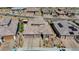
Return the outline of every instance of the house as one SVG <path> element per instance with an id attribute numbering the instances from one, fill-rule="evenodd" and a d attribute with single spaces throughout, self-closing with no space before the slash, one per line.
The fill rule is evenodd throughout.
<path id="1" fill-rule="evenodd" d="M 27 14 L 25 15 L 29 14 L 39 16 L 40 14 L 40 8 L 38 7 L 27 7 L 26 10 Z"/>
<path id="2" fill-rule="evenodd" d="M 23 35 L 29 37 L 41 37 L 41 36 L 45 38 L 48 37 L 52 36 L 53 34 L 53 32 L 49 24 L 47 22 L 46 23 L 42 17 L 37 17 L 39 18 L 30 19 L 27 24 L 26 22 L 24 25 L 24 30 Z"/>
<path id="3" fill-rule="evenodd" d="M 17 31 L 17 26 L 18 28 L 17 24 L 18 26 L 18 20 L 10 19 L 4 19 L 6 20 L 2 20 L 0 24 L 0 39 L 1 39 L 6 42 L 11 42 L 11 40 L 14 40 L 14 36 L 15 38 Z"/>
<path id="4" fill-rule="evenodd" d="M 53 26 L 54 30 L 56 33 L 58 37 L 63 38 L 71 37 L 76 38 L 76 36 L 79 36 L 79 27 L 74 23 L 70 21 L 55 21 L 57 22 L 53 22 Z"/>
<path id="5" fill-rule="evenodd" d="M 50 11 L 49 8 L 42 8 L 41 10 L 44 16 L 46 14 L 49 15 L 50 15 Z"/>

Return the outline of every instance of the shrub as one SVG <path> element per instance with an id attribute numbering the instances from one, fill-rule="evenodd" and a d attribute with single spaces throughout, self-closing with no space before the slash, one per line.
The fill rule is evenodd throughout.
<path id="1" fill-rule="evenodd" d="M 24 24 L 23 23 L 19 23 L 19 32 L 21 32 L 21 34 L 24 30 Z"/>

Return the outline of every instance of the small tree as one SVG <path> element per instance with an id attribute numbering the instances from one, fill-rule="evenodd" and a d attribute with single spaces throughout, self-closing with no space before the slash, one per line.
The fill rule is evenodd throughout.
<path id="1" fill-rule="evenodd" d="M 21 32 L 21 34 L 24 30 L 24 24 L 23 23 L 19 23 L 19 32 Z"/>

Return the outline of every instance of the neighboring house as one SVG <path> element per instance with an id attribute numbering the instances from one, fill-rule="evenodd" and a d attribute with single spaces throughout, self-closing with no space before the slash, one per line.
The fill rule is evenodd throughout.
<path id="1" fill-rule="evenodd" d="M 23 12 L 25 8 L 21 7 L 13 7 L 12 9 L 11 7 L 12 13 L 13 14 L 19 15 L 19 14 L 22 10 Z"/>
<path id="2" fill-rule="evenodd" d="M 42 8 L 41 11 L 43 13 L 43 17 L 45 15 L 50 15 L 50 11 L 49 8 Z"/>
<path id="3" fill-rule="evenodd" d="M 18 20 L 8 19 L 4 19 L 0 21 L 0 39 L 2 39 L 4 41 L 9 42 L 14 39 L 14 36 L 16 36 L 17 30 Z"/>
<path id="4" fill-rule="evenodd" d="M 28 7 L 26 10 L 26 16 L 39 16 L 40 14 L 40 8 L 36 7 Z"/>
<path id="5" fill-rule="evenodd" d="M 79 36 L 79 27 L 74 23 L 70 21 L 55 21 L 57 22 L 53 22 L 53 26 L 51 27 L 53 27 L 55 32 L 56 32 L 57 36 L 59 36 L 60 38 L 64 37 L 63 38 L 69 37 L 76 38 L 76 36 Z"/>

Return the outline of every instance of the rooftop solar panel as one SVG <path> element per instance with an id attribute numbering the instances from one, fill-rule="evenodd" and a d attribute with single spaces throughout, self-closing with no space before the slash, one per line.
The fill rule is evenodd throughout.
<path id="1" fill-rule="evenodd" d="M 73 31 L 77 31 L 77 29 L 71 26 L 68 27 Z"/>
<path id="2" fill-rule="evenodd" d="M 60 28 L 64 26 L 60 23 L 58 23 L 58 24 Z"/>
<path id="3" fill-rule="evenodd" d="M 72 29 L 73 31 L 77 31 L 77 29 L 75 28 Z"/>
<path id="4" fill-rule="evenodd" d="M 75 33 L 72 32 L 69 32 L 71 35 Z"/>

